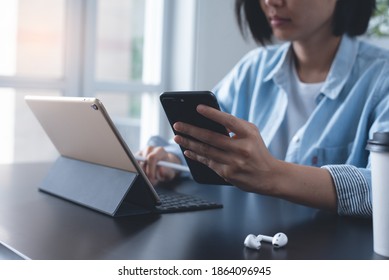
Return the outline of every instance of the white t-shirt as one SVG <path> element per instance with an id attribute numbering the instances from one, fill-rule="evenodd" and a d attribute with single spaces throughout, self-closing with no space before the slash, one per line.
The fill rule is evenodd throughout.
<path id="1" fill-rule="evenodd" d="M 301 82 L 297 74 L 296 68 L 294 63 L 290 63 L 290 72 L 291 76 L 290 79 L 291 83 L 289 92 L 287 92 L 288 102 L 287 110 L 283 122 L 280 127 L 275 136 L 270 144 L 272 155 L 279 159 L 284 159 L 289 145 L 289 143 L 298 130 L 304 125 L 316 107 L 317 103 L 316 102 L 317 98 L 320 94 L 321 88 L 324 82 L 316 83 L 305 83 Z"/>

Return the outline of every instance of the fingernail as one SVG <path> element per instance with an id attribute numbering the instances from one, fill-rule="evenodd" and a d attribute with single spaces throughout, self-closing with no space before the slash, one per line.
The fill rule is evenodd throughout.
<path id="1" fill-rule="evenodd" d="M 204 110 L 205 106 L 201 104 L 197 106 L 197 111 L 200 112 Z"/>
<path id="2" fill-rule="evenodd" d="M 181 139 L 181 137 L 179 136 L 174 136 L 173 140 L 177 143 L 179 143 Z"/>
<path id="3" fill-rule="evenodd" d="M 181 126 L 180 123 L 176 122 L 177 123 L 174 123 L 173 127 L 175 130 L 179 130 Z"/>

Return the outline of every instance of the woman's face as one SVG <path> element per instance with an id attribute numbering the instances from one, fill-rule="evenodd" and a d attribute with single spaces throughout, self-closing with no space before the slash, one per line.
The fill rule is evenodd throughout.
<path id="1" fill-rule="evenodd" d="M 273 31 L 274 36 L 280 40 L 293 41 L 304 41 L 317 36 L 331 36 L 332 29 L 331 24 L 337 0 L 259 0 L 261 8 L 264 12 Z"/>

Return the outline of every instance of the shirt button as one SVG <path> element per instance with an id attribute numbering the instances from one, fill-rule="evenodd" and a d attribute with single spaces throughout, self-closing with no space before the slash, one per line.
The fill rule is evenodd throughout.
<path id="1" fill-rule="evenodd" d="M 319 157 L 316 156 L 312 157 L 312 158 L 311 162 L 313 166 L 316 166 L 318 162 L 318 158 Z"/>
<path id="2" fill-rule="evenodd" d="M 300 142 L 300 137 L 298 136 L 294 136 L 293 138 L 293 142 L 298 143 Z"/>

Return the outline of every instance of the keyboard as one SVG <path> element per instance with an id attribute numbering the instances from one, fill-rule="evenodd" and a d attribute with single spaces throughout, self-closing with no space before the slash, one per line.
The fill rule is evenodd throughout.
<path id="1" fill-rule="evenodd" d="M 208 201 L 196 196 L 183 194 L 167 190 L 161 190 L 157 189 L 157 192 L 161 201 L 161 205 L 156 206 L 156 211 L 159 213 L 168 213 L 190 211 L 194 211 L 201 210 L 222 208 L 224 205 L 214 202 Z"/>

